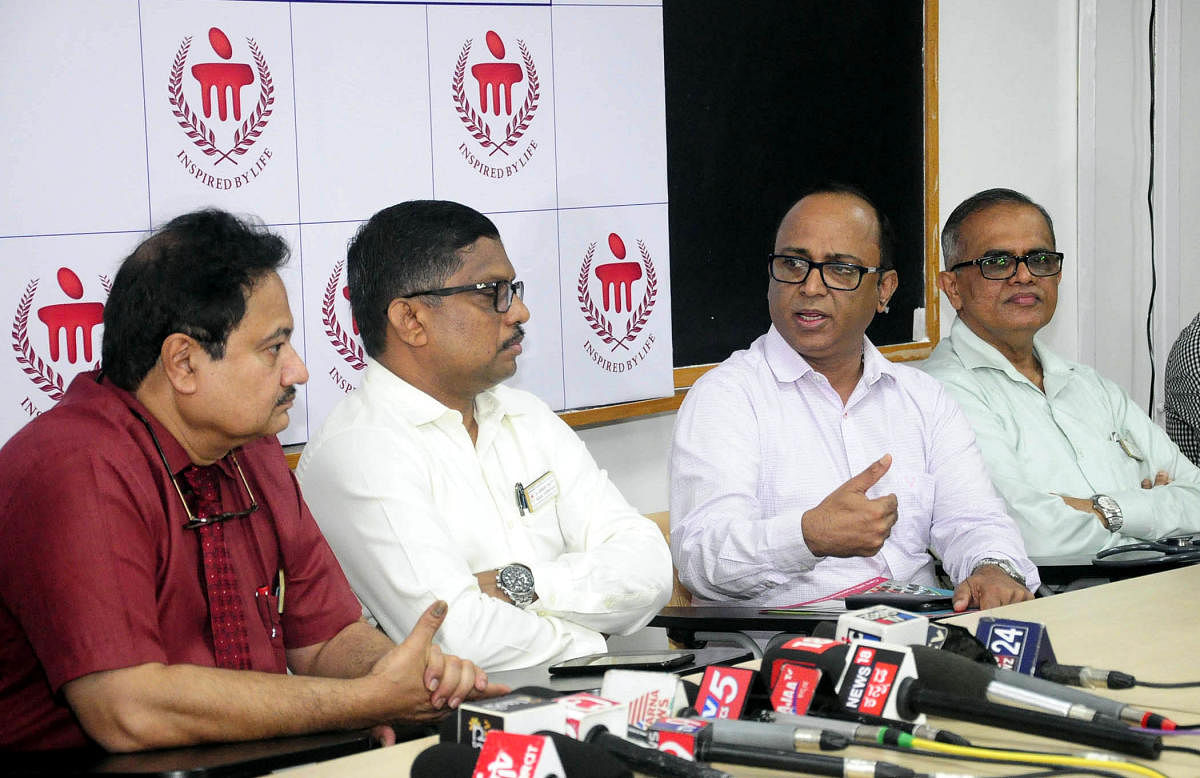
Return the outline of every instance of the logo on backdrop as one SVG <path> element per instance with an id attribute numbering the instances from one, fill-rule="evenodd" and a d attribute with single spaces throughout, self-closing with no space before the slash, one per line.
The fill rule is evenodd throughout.
<path id="1" fill-rule="evenodd" d="M 524 41 L 516 39 L 521 62 L 513 61 L 500 34 L 490 30 L 485 35 L 486 52 L 472 56 L 473 38 L 465 42 L 458 57 L 451 82 L 452 95 L 458 115 L 472 140 L 460 143 L 459 152 L 469 166 L 485 177 L 500 179 L 514 175 L 527 165 L 537 148 L 536 141 L 530 140 L 522 147 L 521 142 L 535 115 L 540 97 L 540 86 L 534 61 Z"/>
<path id="2" fill-rule="evenodd" d="M 236 190 L 248 185 L 261 174 L 271 156 L 271 150 L 264 146 L 247 156 L 261 136 L 272 113 L 274 102 L 274 86 L 267 62 L 254 38 L 245 38 L 246 49 L 236 51 L 229 37 L 220 28 L 211 27 L 207 35 L 207 44 L 192 56 L 192 36 L 184 37 L 173 61 L 168 82 L 168 100 L 178 123 L 194 148 L 183 147 L 176 156 L 188 175 L 214 190 Z M 192 106 L 198 97 L 200 109 L 198 113 Z"/>
<path id="3" fill-rule="evenodd" d="M 335 265 L 326 285 L 321 308 L 321 319 L 325 333 L 334 349 L 349 367 L 356 372 L 366 368 L 366 355 L 360 340 L 358 324 L 351 314 L 349 318 L 353 335 L 348 334 L 339 320 L 338 307 L 348 308 L 349 290 L 342 280 L 345 261 L 340 259 Z M 330 368 L 329 375 L 334 382 L 343 392 L 348 393 L 355 388 L 355 383 L 338 371 L 336 365 Z"/>
<path id="4" fill-rule="evenodd" d="M 20 298 L 15 314 L 11 333 L 13 349 L 20 369 L 38 389 L 55 402 L 63 397 L 66 385 L 76 373 L 99 367 L 98 341 L 99 327 L 103 320 L 104 303 L 83 301 L 86 291 L 80 278 L 71 268 L 61 267 L 56 274 L 57 288 L 53 293 L 37 294 L 40 278 L 30 280 Z M 32 417 L 42 411 L 30 396 L 21 401 L 21 407 Z M 111 290 L 111 281 L 101 274 L 98 278 L 105 295 Z M 42 300 L 51 303 L 35 307 L 35 302 Z"/>
<path id="5" fill-rule="evenodd" d="M 582 313 L 594 336 L 585 340 L 584 349 L 597 365 L 609 372 L 621 373 L 632 369 L 644 359 L 656 341 L 652 332 L 640 337 L 654 307 L 657 294 L 657 275 L 651 256 L 643 240 L 636 240 L 641 259 L 626 261 L 627 253 L 625 243 L 616 232 L 608 235 L 608 249 L 615 260 L 592 266 L 596 258 L 597 242 L 590 243 L 583 259 L 578 279 L 578 299 Z M 598 287 L 600 294 L 600 308 L 596 304 L 593 290 Z"/>

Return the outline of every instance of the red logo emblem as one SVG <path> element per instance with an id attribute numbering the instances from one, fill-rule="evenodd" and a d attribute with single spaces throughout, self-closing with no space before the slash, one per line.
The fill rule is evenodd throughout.
<path id="1" fill-rule="evenodd" d="M 600 342 L 598 346 L 587 340 L 584 345 L 585 350 L 599 366 L 610 372 L 620 373 L 633 368 L 643 360 L 655 341 L 653 333 L 647 333 L 639 350 L 635 352 L 634 348 L 653 310 L 657 295 L 657 275 L 651 256 L 644 242 L 637 240 L 641 261 L 625 261 L 627 254 L 625 243 L 616 232 L 608 235 L 608 249 L 616 260 L 593 266 L 597 243 L 590 243 L 584 257 L 578 279 L 578 300 L 585 319 Z M 600 288 L 601 308 L 597 308 L 593 294 L 593 278 Z M 619 349 L 625 350 L 620 362 L 609 358 Z M 635 289 L 640 283 L 642 292 L 635 307 Z"/>
<path id="2" fill-rule="evenodd" d="M 365 351 L 358 337 L 359 329 L 356 321 L 351 315 L 351 328 L 354 336 L 347 333 L 339 321 L 337 310 L 339 297 L 349 301 L 349 289 L 342 282 L 342 276 L 345 264 L 345 260 L 339 260 L 335 265 L 326 285 L 321 307 L 321 319 L 326 336 L 335 350 L 354 371 L 362 371 L 366 366 L 366 358 Z M 335 366 L 330 368 L 329 375 L 343 392 L 349 393 L 356 384 L 340 374 Z"/>
<path id="3" fill-rule="evenodd" d="M 104 304 L 100 302 L 79 302 L 85 295 L 84 284 L 71 268 L 63 267 L 57 271 L 58 288 L 71 302 L 54 303 L 34 309 L 33 305 L 40 279 L 35 278 L 28 283 L 18 303 L 11 333 L 13 348 L 22 371 L 34 384 L 54 401 L 61 399 L 68 379 L 82 370 L 98 368 L 99 362 L 95 349 L 96 327 L 102 323 Z M 32 340 L 29 331 L 31 310 L 45 327 L 43 337 L 41 328 L 36 325 Z M 27 397 L 21 404 L 31 416 L 39 412 Z M 111 290 L 111 282 L 102 274 L 99 279 L 106 295 Z M 45 343 L 45 358 L 39 354 L 34 343 Z M 66 367 L 61 365 L 65 357 Z"/>
<path id="4" fill-rule="evenodd" d="M 522 62 L 506 61 L 506 48 L 500 34 L 489 30 L 485 37 L 487 52 L 472 65 L 471 52 L 474 40 L 470 38 L 464 43 L 456 63 L 451 83 L 452 95 L 459 118 L 479 149 L 474 149 L 464 142 L 458 147 L 465 161 L 482 175 L 491 178 L 503 178 L 513 175 L 526 165 L 538 146 L 531 140 L 523 150 L 515 149 L 525 134 L 537 110 L 540 97 L 540 86 L 534 61 L 524 41 L 517 39 Z M 519 95 L 523 90 L 525 99 L 518 106 L 514 104 L 514 91 Z"/>
<path id="5" fill-rule="evenodd" d="M 220 28 L 211 27 L 207 36 L 212 53 L 197 57 L 200 61 L 187 68 L 192 36 L 184 37 L 173 61 L 168 82 L 168 99 L 177 122 L 189 139 L 210 160 L 211 168 L 201 165 L 202 160 L 189 157 L 185 148 L 176 155 L 189 174 L 214 190 L 240 189 L 260 174 L 271 156 L 270 150 L 265 148 L 249 169 L 236 170 L 242 158 L 259 139 L 268 122 L 274 102 L 274 86 L 267 62 L 254 38 L 245 38 L 253 66 L 243 61 L 233 61 L 235 51 L 230 39 Z M 258 99 L 251 110 L 243 117 L 243 89 L 251 87 L 258 80 Z M 200 97 L 201 115 L 194 111 L 187 97 L 189 92 Z M 205 61 L 215 55 L 217 61 Z M 229 165 L 219 168 L 226 161 Z"/>

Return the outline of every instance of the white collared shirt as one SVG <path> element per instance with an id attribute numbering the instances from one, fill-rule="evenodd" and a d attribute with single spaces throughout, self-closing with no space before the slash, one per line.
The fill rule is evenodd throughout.
<path id="1" fill-rule="evenodd" d="M 540 400 L 528 393 L 498 385 L 476 397 L 477 442 L 473 445 L 460 415 L 404 381 L 375 360 L 369 360 L 362 386 L 342 400 L 305 448 L 297 473 L 315 517 L 369 614 L 396 640 L 403 639 L 426 607 L 439 597 L 449 603 L 449 614 L 435 639 L 445 651 L 470 659 L 488 671 L 517 668 L 607 650 L 602 633 L 627 634 L 641 628 L 669 600 L 672 583 L 669 551 L 657 526 L 632 508 L 593 460 L 580 438 Z M 481 592 L 473 573 L 499 568 L 514 561 L 528 565 L 533 572 L 538 600 L 525 611 Z M 526 486 L 549 472 L 557 483 L 558 495 L 522 515 L 514 493 L 517 482 Z"/>
<path id="2" fill-rule="evenodd" d="M 826 596 L 876 576 L 931 585 L 934 581 L 931 548 L 938 554 L 955 583 L 962 582 L 986 556 L 1013 561 L 1033 589 L 1038 585 L 1037 571 L 1027 557 L 1018 531 L 993 488 L 965 417 L 936 381 L 916 370 L 889 362 L 864 338 L 864 372 L 845 405 L 825 376 L 811 368 L 772 327 L 765 335 L 703 376 L 689 392 L 678 415 L 671 455 L 671 547 L 681 580 L 694 594 L 708 600 L 782 606 Z M 889 470 L 866 495 L 873 498 L 894 492 L 898 501 L 898 519 L 881 551 L 873 557 L 815 557 L 803 540 L 801 517 L 846 481 L 889 452 L 894 459 Z"/>

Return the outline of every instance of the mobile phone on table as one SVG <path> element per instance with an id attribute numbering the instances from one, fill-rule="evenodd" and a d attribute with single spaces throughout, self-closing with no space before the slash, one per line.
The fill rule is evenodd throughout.
<path id="1" fill-rule="evenodd" d="M 940 594 L 922 594 L 881 591 L 872 591 L 845 597 L 846 609 L 851 611 L 878 605 L 888 606 L 900 610 L 915 612 L 953 610 L 953 601 L 951 596 Z"/>
<path id="2" fill-rule="evenodd" d="M 686 666 L 695 660 L 695 653 L 665 652 L 632 652 L 628 653 L 601 653 L 582 656 L 551 665 L 548 669 L 552 675 L 574 675 L 597 674 L 612 669 L 628 669 L 652 671 L 666 671 Z"/>

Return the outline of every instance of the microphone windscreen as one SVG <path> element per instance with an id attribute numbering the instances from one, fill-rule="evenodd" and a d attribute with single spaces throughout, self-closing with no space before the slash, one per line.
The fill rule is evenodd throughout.
<path id="1" fill-rule="evenodd" d="M 986 699 L 988 685 L 994 678 L 992 672 L 986 667 L 961 656 L 941 650 L 920 646 L 911 646 L 912 652 L 920 681 L 924 687 L 959 696 L 977 699 Z"/>
<path id="2" fill-rule="evenodd" d="M 598 746 L 580 742 L 558 733 L 540 732 L 552 740 L 563 767 L 570 778 L 632 778 L 632 771 L 623 763 Z M 414 761 L 411 772 L 412 778 L 471 778 L 481 751 L 464 743 L 444 742 L 430 747 L 420 753 Z"/>
<path id="3" fill-rule="evenodd" d="M 512 690 L 509 694 L 516 695 L 521 694 L 544 699 L 555 699 L 559 697 L 566 696 L 564 692 L 545 687 L 534 686 L 530 685 L 517 688 Z"/>
<path id="4" fill-rule="evenodd" d="M 438 724 L 438 732 L 439 742 L 444 743 L 456 743 L 458 739 L 459 716 L 457 711 L 452 711 L 451 714 L 443 718 Z"/>
<path id="5" fill-rule="evenodd" d="M 957 625 L 941 623 L 948 631 L 947 637 L 940 649 L 966 658 L 974 662 L 995 667 L 997 663 L 996 658 L 988 649 L 970 630 Z"/>
<path id="6" fill-rule="evenodd" d="M 559 733 L 541 732 L 552 739 L 568 776 L 572 778 L 632 778 L 633 773 L 626 765 L 598 746 L 578 741 Z"/>
<path id="7" fill-rule="evenodd" d="M 837 627 L 837 622 L 826 620 L 818 622 L 810 634 L 814 637 L 833 639 L 836 637 Z"/>
<path id="8" fill-rule="evenodd" d="M 432 746 L 421 752 L 414 761 L 411 770 L 411 778 L 471 778 L 480 752 L 466 744 L 451 742 L 443 742 Z"/>

